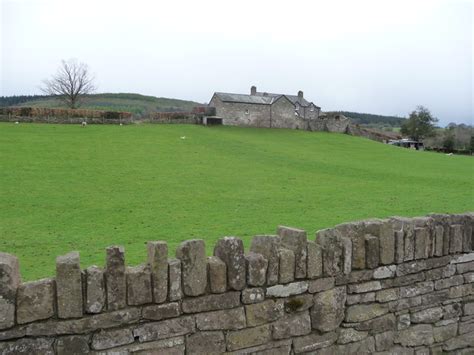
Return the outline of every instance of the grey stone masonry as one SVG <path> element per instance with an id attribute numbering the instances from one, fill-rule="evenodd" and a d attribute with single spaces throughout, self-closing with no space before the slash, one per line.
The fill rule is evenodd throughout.
<path id="1" fill-rule="evenodd" d="M 37 281 L 29 282 L 21 284 L 18 288 L 17 295 L 17 310 L 16 317 L 19 324 L 27 323 L 52 317 L 55 313 L 55 281 L 51 279 L 44 279 Z"/>
<path id="2" fill-rule="evenodd" d="M 108 247 L 105 270 L 93 265 L 81 272 L 77 252 L 57 258 L 56 278 L 21 283 L 18 258 L 0 252 L 0 354 L 169 354 L 239 354 L 282 355 L 309 353 L 318 355 L 355 354 L 470 354 L 474 352 L 474 261 L 473 238 L 474 212 L 459 215 L 432 215 L 422 218 L 402 218 L 376 219 L 344 224 L 317 232 L 317 241 L 307 242 L 305 231 L 279 226 L 278 236 L 258 236 L 253 239 L 249 251 L 245 254 L 242 241 L 231 236 L 218 240 L 214 256 L 207 256 L 203 240 L 185 241 L 177 248 L 175 259 L 167 259 L 168 251 L 165 242 L 147 243 L 148 257 L 145 264 L 126 267 L 123 247 Z"/>
<path id="3" fill-rule="evenodd" d="M 181 262 L 179 259 L 172 258 L 168 259 L 169 279 L 169 300 L 172 301 L 180 300 L 183 296 L 182 288 L 181 267 Z"/>
<path id="4" fill-rule="evenodd" d="M 12 255 L 0 252 L 0 330 L 12 327 L 14 325 L 15 317 L 15 306 L 17 290 L 21 280 L 20 279 L 19 265 L 18 258 Z"/>
<path id="5" fill-rule="evenodd" d="M 268 262 L 263 255 L 256 253 L 251 252 L 245 255 L 247 269 L 247 284 L 250 286 L 261 286 L 265 285 L 266 278 L 268 266 Z"/>
<path id="6" fill-rule="evenodd" d="M 153 301 L 156 303 L 161 303 L 166 301 L 168 293 L 168 248 L 166 242 L 160 241 L 151 241 L 147 243 L 147 250 L 148 262 L 151 271 L 153 295 Z"/>
<path id="7" fill-rule="evenodd" d="M 80 267 L 79 252 L 72 252 L 62 256 L 57 257 L 56 262 L 56 280 L 57 302 L 57 310 L 59 318 L 77 318 L 83 316 L 83 300 L 82 279 Z"/>
<path id="8" fill-rule="evenodd" d="M 264 235 L 259 235 L 254 237 L 253 237 L 250 248 L 250 251 L 261 254 L 266 258 L 268 262 L 267 273 L 267 285 L 271 286 L 278 283 L 279 275 L 279 253 L 278 251 L 280 240 L 278 236 Z"/>
<path id="9" fill-rule="evenodd" d="M 317 278 L 322 276 L 323 271 L 322 262 L 322 250 L 321 246 L 312 241 L 307 241 L 307 277 L 311 279 Z"/>
<path id="10" fill-rule="evenodd" d="M 151 303 L 153 299 L 152 294 L 152 282 L 150 269 L 148 265 L 142 265 L 134 267 L 127 267 L 126 271 L 127 291 L 127 301 L 129 305 L 140 305 L 144 304 Z"/>
<path id="11" fill-rule="evenodd" d="M 104 272 L 102 269 L 96 266 L 91 266 L 86 269 L 84 273 L 85 283 L 85 313 L 100 313 L 105 309 L 106 305 L 106 294 Z"/>
<path id="12" fill-rule="evenodd" d="M 279 248 L 279 284 L 285 284 L 294 281 L 295 269 L 295 255 L 293 251 L 285 248 Z"/>
<path id="13" fill-rule="evenodd" d="M 293 251 L 295 258 L 295 278 L 299 279 L 302 278 L 306 278 L 307 274 L 307 236 L 304 230 L 288 227 L 282 226 L 278 226 L 277 233 L 280 237 L 281 242 L 282 246 Z"/>
<path id="14" fill-rule="evenodd" d="M 211 256 L 213 257 L 208 257 L 207 261 L 208 267 L 208 272 L 209 286 L 212 293 L 224 293 L 227 289 L 227 268 L 225 263 L 219 258 L 215 256 Z"/>
<path id="15" fill-rule="evenodd" d="M 181 260 L 181 268 L 183 291 L 185 295 L 192 296 L 196 296 L 204 294 L 207 286 L 207 261 L 205 251 L 205 244 L 203 240 L 194 239 L 183 242 L 180 244 L 176 251 L 176 257 Z"/>
<path id="16" fill-rule="evenodd" d="M 123 308 L 126 306 L 126 277 L 125 273 L 126 269 L 125 264 L 125 255 L 124 248 L 120 246 L 114 246 L 106 249 L 106 268 L 105 275 L 106 279 L 107 301 L 107 306 L 108 310 L 115 310 Z"/>
<path id="17" fill-rule="evenodd" d="M 220 258 L 227 266 L 227 282 L 230 289 L 235 290 L 240 290 L 244 288 L 246 283 L 246 261 L 244 255 L 244 249 L 242 240 L 235 237 L 225 237 L 218 240 L 214 250 L 214 255 Z"/>

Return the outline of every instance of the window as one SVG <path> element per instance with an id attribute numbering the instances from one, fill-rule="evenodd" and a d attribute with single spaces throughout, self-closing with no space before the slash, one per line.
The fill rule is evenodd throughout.
<path id="1" fill-rule="evenodd" d="M 249 109 L 246 109 L 245 112 L 246 115 L 249 115 Z"/>
<path id="2" fill-rule="evenodd" d="M 299 111 L 299 104 L 297 104 L 299 103 L 295 104 L 295 110 L 298 111 Z"/>
<path id="3" fill-rule="evenodd" d="M 310 111 L 313 112 L 314 112 L 314 106 L 311 106 Z"/>

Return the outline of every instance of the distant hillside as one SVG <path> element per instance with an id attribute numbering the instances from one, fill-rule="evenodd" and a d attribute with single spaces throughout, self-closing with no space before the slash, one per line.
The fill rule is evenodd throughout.
<path id="1" fill-rule="evenodd" d="M 403 122 L 407 119 L 403 117 L 393 116 L 388 116 L 372 114 L 342 111 L 338 111 L 336 112 L 342 114 L 345 116 L 351 118 L 353 123 L 358 124 L 365 125 L 378 128 L 387 127 L 400 127 Z"/>
<path id="2" fill-rule="evenodd" d="M 200 104 L 196 102 L 190 101 L 166 98 L 161 98 L 129 93 L 105 93 L 101 94 L 88 95 L 84 100 L 80 108 L 113 111 L 124 111 L 131 112 L 138 116 L 142 116 L 152 112 L 176 112 L 191 111 L 193 107 Z M 34 96 L 20 96 L 0 97 L 0 107 L 9 106 L 23 106 L 38 107 L 59 108 L 66 107 L 57 98 L 46 96 L 36 95 Z"/>

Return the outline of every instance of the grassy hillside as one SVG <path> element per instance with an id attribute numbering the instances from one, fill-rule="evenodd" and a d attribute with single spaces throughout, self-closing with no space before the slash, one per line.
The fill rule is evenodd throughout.
<path id="1" fill-rule="evenodd" d="M 182 100 L 156 97 L 137 94 L 121 93 L 116 94 L 108 93 L 96 94 L 85 97 L 80 107 L 86 109 L 92 109 L 114 111 L 124 111 L 131 112 L 137 115 L 141 116 L 151 112 L 161 111 L 163 112 L 186 111 L 191 111 L 194 106 L 199 105 L 197 102 Z M 20 99 L 15 101 L 17 106 L 44 107 L 52 108 L 65 107 L 58 99 L 44 96 L 30 98 L 25 97 L 26 102 Z M 2 101 L 9 102 L 5 97 Z"/>
<path id="2" fill-rule="evenodd" d="M 117 244 L 125 245 L 128 264 L 138 264 L 145 260 L 145 241 L 167 239 L 171 255 L 180 241 L 190 238 L 205 238 L 209 254 L 216 239 L 225 235 L 242 236 L 247 247 L 253 234 L 274 233 L 278 224 L 305 228 L 312 240 L 316 230 L 352 220 L 395 215 L 414 216 L 434 212 L 461 212 L 474 209 L 474 161 L 471 157 L 453 156 L 408 150 L 346 135 L 288 130 L 172 125 L 89 126 L 85 129 L 78 126 L 2 123 L 0 130 L 0 250 L 19 255 L 23 277 L 27 280 L 52 275 L 56 256 L 74 250 L 80 250 L 82 265 L 104 264 L 104 247 Z"/>

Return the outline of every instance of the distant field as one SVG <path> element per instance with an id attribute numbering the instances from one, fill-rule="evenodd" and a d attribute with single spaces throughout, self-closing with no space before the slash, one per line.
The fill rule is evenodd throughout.
<path id="1" fill-rule="evenodd" d="M 146 115 L 147 113 L 159 111 L 162 112 L 187 111 L 191 111 L 194 106 L 199 105 L 197 102 L 166 98 L 161 98 L 136 94 L 116 93 L 96 94 L 85 97 L 80 108 L 89 109 L 132 112 L 136 115 Z M 52 98 L 35 98 L 35 99 L 16 104 L 16 106 L 58 108 L 65 107 L 59 100 Z"/>
<path id="2" fill-rule="evenodd" d="M 55 256 L 79 249 L 83 266 L 104 263 L 104 247 L 116 244 L 125 245 L 128 264 L 138 264 L 145 260 L 147 240 L 168 240 L 171 255 L 181 240 L 204 237 L 210 254 L 215 240 L 225 235 L 241 236 L 248 247 L 252 234 L 274 233 L 278 223 L 306 229 L 311 240 L 316 230 L 352 220 L 395 215 L 413 216 L 436 212 L 460 212 L 474 210 L 474 158 L 407 150 L 347 135 L 286 130 L 182 125 L 80 126 L 1 123 L 0 131 L 0 250 L 19 255 L 23 279 L 30 280 L 54 274 Z"/>

